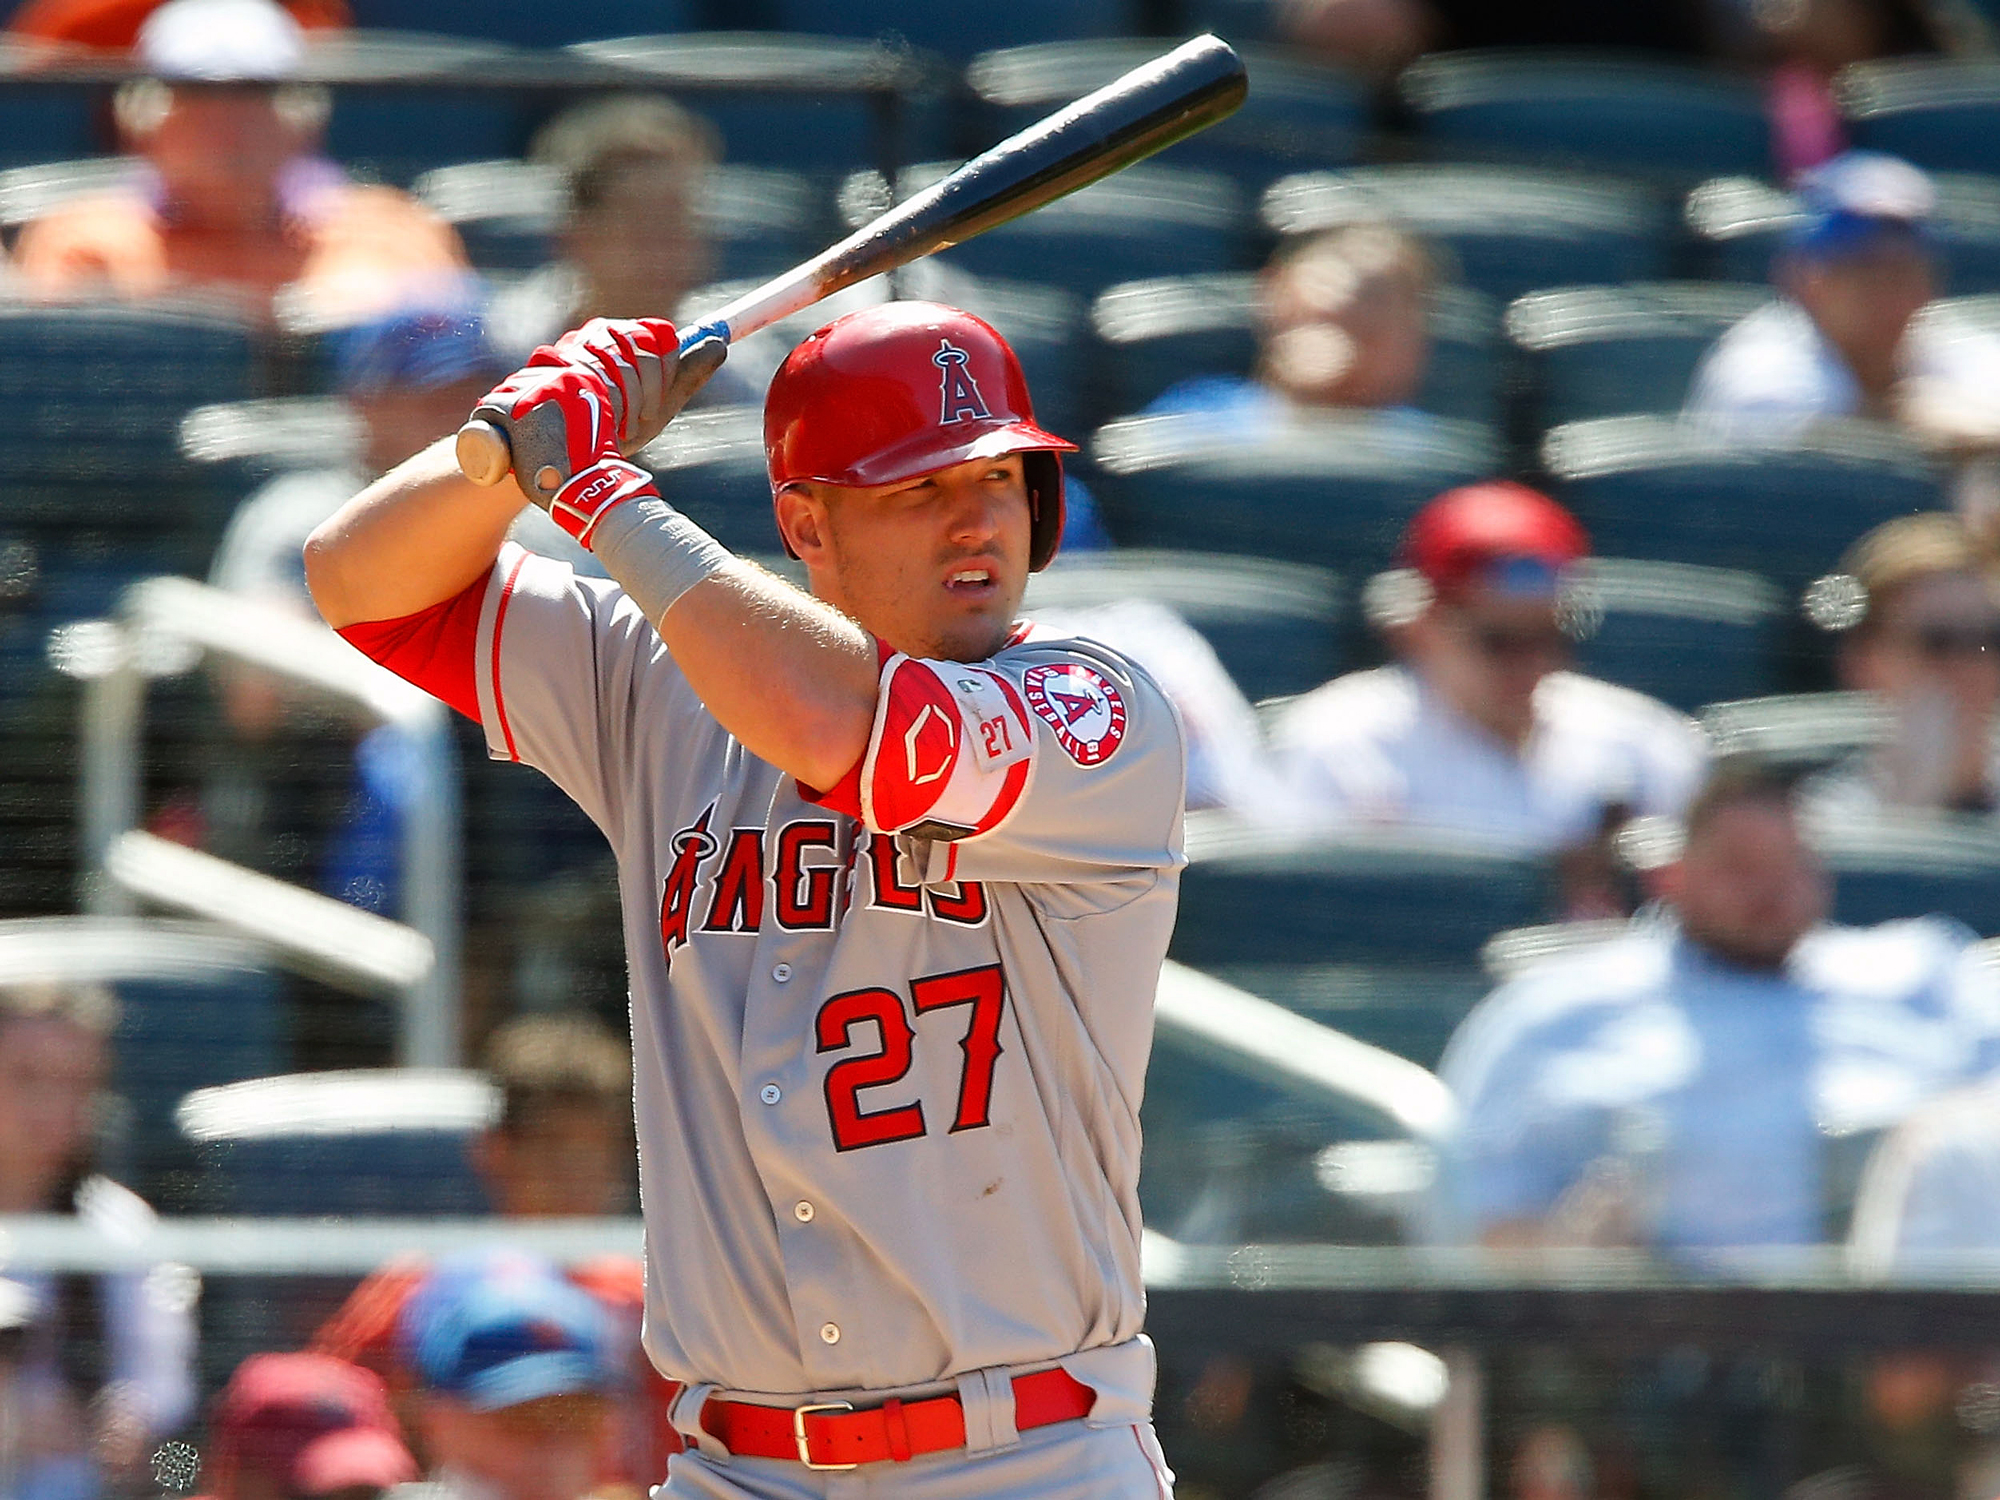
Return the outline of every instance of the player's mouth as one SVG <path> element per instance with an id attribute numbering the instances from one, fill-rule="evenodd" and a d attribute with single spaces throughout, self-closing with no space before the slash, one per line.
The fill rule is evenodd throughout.
<path id="1" fill-rule="evenodd" d="M 998 588 L 996 569 L 991 566 L 974 563 L 966 563 L 955 566 L 946 572 L 944 582 L 946 590 L 954 597 L 970 601 L 983 600 L 991 596 Z"/>

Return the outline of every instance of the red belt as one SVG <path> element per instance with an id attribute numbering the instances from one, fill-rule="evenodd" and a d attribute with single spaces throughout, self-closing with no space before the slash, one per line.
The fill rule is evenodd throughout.
<path id="1" fill-rule="evenodd" d="M 711 1398 L 702 1408 L 701 1425 L 734 1455 L 793 1460 L 811 1469 L 846 1469 L 888 1460 L 904 1463 L 915 1456 L 965 1447 L 966 1431 L 962 1402 L 956 1394 L 908 1402 L 891 1398 L 878 1407 L 856 1411 L 850 1403 L 811 1403 L 788 1409 Z M 1096 1393 L 1058 1367 L 1013 1379 L 1016 1429 L 1023 1431 L 1087 1416 Z"/>

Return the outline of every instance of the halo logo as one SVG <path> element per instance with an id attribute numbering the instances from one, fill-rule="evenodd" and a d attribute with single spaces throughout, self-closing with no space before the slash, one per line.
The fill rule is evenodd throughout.
<path id="1" fill-rule="evenodd" d="M 990 413 L 977 384 L 969 370 L 969 354 L 947 340 L 941 340 L 940 349 L 930 358 L 941 371 L 941 426 L 970 418 L 988 418 Z"/>

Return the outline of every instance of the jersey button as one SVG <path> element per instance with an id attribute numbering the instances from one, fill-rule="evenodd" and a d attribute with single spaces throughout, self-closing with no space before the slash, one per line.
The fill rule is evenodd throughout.
<path id="1" fill-rule="evenodd" d="M 789 981 L 793 972 L 792 967 L 786 963 L 779 963 L 772 971 L 772 979 L 781 984 Z"/>
<path id="2" fill-rule="evenodd" d="M 815 1215 L 814 1206 L 808 1201 L 801 1200 L 794 1205 L 794 1216 L 800 1223 L 810 1223 Z"/>
<path id="3" fill-rule="evenodd" d="M 836 1323 L 827 1322 L 820 1328 L 820 1336 L 823 1342 L 829 1345 L 837 1344 L 841 1336 L 841 1331 Z"/>
<path id="4" fill-rule="evenodd" d="M 776 1105 L 782 1099 L 782 1090 L 776 1083 L 767 1083 L 760 1089 L 759 1096 L 764 1105 Z"/>

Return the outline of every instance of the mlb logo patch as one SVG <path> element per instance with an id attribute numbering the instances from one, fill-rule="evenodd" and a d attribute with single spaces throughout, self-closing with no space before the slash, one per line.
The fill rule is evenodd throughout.
<path id="1" fill-rule="evenodd" d="M 1116 688 L 1101 674 L 1080 662 L 1040 664 L 1029 669 L 1023 677 L 1023 692 L 1030 709 L 1050 727 L 1064 750 L 1079 766 L 1099 766 L 1115 752 L 1125 734 L 1127 710 Z"/>

